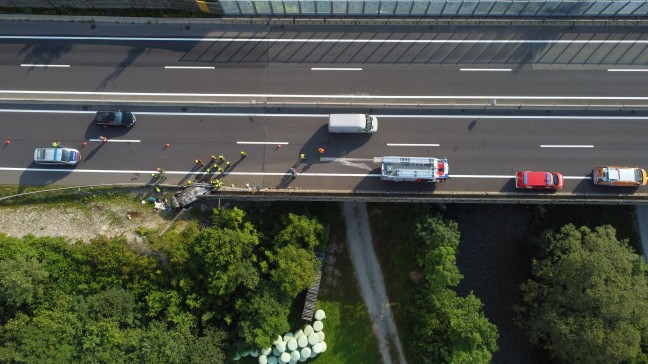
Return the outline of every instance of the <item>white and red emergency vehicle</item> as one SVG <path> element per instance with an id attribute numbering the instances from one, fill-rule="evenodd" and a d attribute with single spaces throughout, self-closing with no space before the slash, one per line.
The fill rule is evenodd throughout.
<path id="1" fill-rule="evenodd" d="M 402 182 L 424 182 L 428 183 L 445 182 L 449 177 L 449 167 L 448 160 L 444 158 L 412 157 L 407 157 L 387 156 L 381 158 L 381 180 L 385 181 Z"/>

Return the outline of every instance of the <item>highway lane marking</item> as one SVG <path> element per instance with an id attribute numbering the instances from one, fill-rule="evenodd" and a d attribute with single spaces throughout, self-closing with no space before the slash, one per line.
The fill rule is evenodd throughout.
<path id="1" fill-rule="evenodd" d="M 648 69 L 609 69 L 606 71 L 611 72 L 648 72 Z"/>
<path id="2" fill-rule="evenodd" d="M 460 71 L 484 71 L 503 72 L 509 72 L 513 70 L 509 68 L 503 69 L 497 69 L 479 68 L 460 68 Z"/>
<path id="3" fill-rule="evenodd" d="M 139 143 L 142 141 L 140 140 L 134 140 L 116 139 L 111 139 L 109 138 L 105 141 L 108 142 L 114 142 L 135 143 Z M 96 142 L 102 142 L 102 140 L 100 139 L 89 139 L 89 141 Z"/>
<path id="4" fill-rule="evenodd" d="M 585 120 L 648 120 L 648 116 L 565 116 L 547 115 L 543 116 L 531 115 L 468 115 L 464 114 L 458 115 L 443 115 L 439 114 L 429 115 L 420 115 L 394 114 L 390 115 L 376 114 L 372 114 L 381 118 L 414 118 L 445 119 L 469 119 L 473 120 L 480 119 L 558 119 Z M 156 112 L 138 111 L 136 115 L 165 116 L 220 116 L 243 117 L 297 117 L 328 118 L 330 114 L 282 114 L 260 113 L 220 113 L 198 112 Z M 26 109 L 0 109 L 0 112 L 11 113 L 22 113 L 75 114 L 95 114 L 97 111 L 65 110 L 43 109 L 42 110 Z"/>
<path id="5" fill-rule="evenodd" d="M 648 101 L 648 96 L 630 96 L 626 97 L 616 96 L 510 96 L 506 95 L 476 96 L 456 95 L 454 96 L 446 95 L 372 95 L 326 94 L 248 94 L 192 93 L 170 93 L 148 92 L 110 92 L 88 91 L 63 91 L 41 90 L 0 90 L 0 93 L 21 95 L 22 94 L 63 95 L 90 96 L 135 96 L 158 97 L 181 97 L 194 98 L 199 97 L 248 98 L 252 97 L 269 98 L 289 98 L 304 99 L 309 98 L 367 100 L 375 99 L 378 100 L 393 99 L 414 100 L 418 99 L 425 100 L 446 100 L 450 99 L 465 100 L 549 100 L 574 100 L 625 101 L 629 100 L 636 101 Z"/>
<path id="6" fill-rule="evenodd" d="M 59 64 L 61 65 L 53 64 L 22 64 L 19 66 L 24 67 L 34 67 L 53 68 L 69 68 L 70 66 L 71 65 L 67 65 Z"/>
<path id="7" fill-rule="evenodd" d="M 288 142 L 264 142 L 246 141 L 237 141 L 237 144 L 251 144 L 256 145 L 254 144 L 261 145 L 287 145 L 290 143 Z"/>
<path id="8" fill-rule="evenodd" d="M 560 39 L 447 39 L 352 39 L 330 38 L 242 38 L 220 37 L 122 37 L 90 36 L 46 36 L 38 35 L 34 36 L 16 35 L 2 35 L 0 39 L 21 40 L 88 40 L 117 41 L 140 41 L 171 42 L 248 42 L 271 43 L 359 43 L 412 44 L 525 44 L 648 44 L 648 40 L 633 40 L 621 39 L 617 40 L 607 39 L 574 40 Z"/>
<path id="9" fill-rule="evenodd" d="M 540 145 L 541 148 L 594 148 L 594 145 Z"/>
<path id="10" fill-rule="evenodd" d="M 314 71 L 362 71 L 362 68 L 316 68 L 314 67 L 310 69 Z"/>
<path id="11" fill-rule="evenodd" d="M 75 173 L 92 173 L 115 174 L 146 174 L 157 173 L 157 170 L 132 170 L 80 169 L 61 169 L 39 168 L 11 167 L 0 167 L 0 171 L 32 172 Z M 325 173 L 305 172 L 298 175 L 303 176 L 326 177 L 380 177 L 380 174 L 374 173 L 362 174 L 340 173 Z M 246 176 L 289 176 L 292 174 L 289 171 L 285 172 L 226 172 L 225 175 Z M 515 175 L 450 175 L 450 178 L 477 179 L 514 179 Z M 168 175 L 212 175 L 212 173 L 191 171 L 164 171 Z M 564 179 L 581 180 L 591 179 L 591 176 L 563 176 Z"/>
<path id="12" fill-rule="evenodd" d="M 418 147 L 423 146 L 423 147 L 427 146 L 434 147 L 438 147 L 441 145 L 439 144 L 408 144 L 392 143 L 388 143 L 385 145 L 390 146 L 405 146 Z"/>
<path id="13" fill-rule="evenodd" d="M 207 69 L 215 69 L 215 66 L 165 66 L 165 69 L 200 69 L 198 70 Z"/>

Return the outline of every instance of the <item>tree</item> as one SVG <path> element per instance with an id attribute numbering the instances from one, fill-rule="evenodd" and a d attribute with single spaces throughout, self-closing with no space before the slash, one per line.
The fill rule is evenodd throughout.
<path id="1" fill-rule="evenodd" d="M 282 219 L 284 222 L 285 226 L 275 237 L 274 241 L 279 247 L 289 245 L 296 245 L 307 249 L 312 250 L 318 246 L 320 242 L 325 241 L 327 237 L 326 231 L 322 225 L 316 218 L 310 218 L 306 216 L 301 216 L 290 213 Z"/>
<path id="2" fill-rule="evenodd" d="M 270 260 L 276 267 L 270 271 L 272 280 L 281 290 L 285 294 L 292 298 L 296 297 L 299 293 L 311 286 L 317 273 L 318 263 L 316 256 L 313 252 L 293 245 L 289 245 L 277 249 L 276 253 L 271 256 Z"/>
<path id="3" fill-rule="evenodd" d="M 250 349 L 254 349 L 271 347 L 273 339 L 278 335 L 287 332 L 290 328 L 288 321 L 288 316 L 290 309 L 290 301 L 286 299 L 281 299 L 281 296 L 274 294 L 268 288 L 257 292 L 253 295 L 237 300 L 235 307 L 239 315 L 238 326 L 238 335 Z"/>
<path id="4" fill-rule="evenodd" d="M 13 311 L 17 310 L 24 305 L 28 306 L 33 304 L 44 295 L 45 288 L 49 275 L 42 263 L 38 261 L 35 257 L 30 257 L 20 254 L 11 259 L 7 259 L 0 261 L 0 296 Z"/>
<path id="5" fill-rule="evenodd" d="M 427 217 L 417 225 L 416 230 L 421 242 L 421 252 L 417 257 L 420 268 L 424 273 L 413 302 L 409 309 L 409 314 L 413 319 L 413 338 L 411 344 L 416 357 L 425 363 L 489 363 L 493 354 L 498 348 L 496 342 L 498 337 L 497 328 L 484 316 L 482 303 L 472 292 L 466 297 L 459 297 L 455 290 L 462 277 L 456 264 L 456 257 L 460 239 L 458 224 L 438 216 Z"/>
<path id="6" fill-rule="evenodd" d="M 648 340 L 648 267 L 643 258 L 632 251 L 626 241 L 618 241 L 615 229 L 610 226 L 597 227 L 593 230 L 586 227 L 577 228 L 571 224 L 564 226 L 558 233 L 546 232 L 536 241 L 544 248 L 543 254 L 532 265 L 533 278 L 524 283 L 521 287 L 524 297 L 525 306 L 520 308 L 519 322 L 533 343 L 549 351 L 550 355 L 559 362 L 615 363 L 626 362 L 645 358 L 645 344 Z"/>

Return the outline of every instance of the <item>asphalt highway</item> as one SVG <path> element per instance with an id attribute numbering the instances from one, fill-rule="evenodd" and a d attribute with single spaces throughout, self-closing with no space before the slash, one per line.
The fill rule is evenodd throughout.
<path id="1" fill-rule="evenodd" d="M 222 181 L 228 186 L 257 185 L 264 188 L 322 190 L 500 192 L 514 192 L 513 176 L 517 170 L 553 170 L 566 174 L 565 192 L 622 194 L 641 193 L 643 189 L 604 189 L 592 187 L 589 174 L 596 165 L 648 166 L 646 155 L 648 60 L 648 39 L 643 28 L 567 27 L 470 27 L 400 28 L 372 27 L 286 28 L 201 25 L 181 28 L 176 25 L 0 23 L 0 127 L 0 139 L 9 141 L 0 150 L 0 184 L 43 185 L 74 185 L 112 183 L 152 183 L 151 174 L 157 166 L 167 170 L 167 184 L 184 184 L 187 180 L 206 179 L 206 167 L 195 168 L 195 158 L 208 163 L 210 155 L 223 155 L 233 164 Z M 440 185 L 380 182 L 375 158 L 389 155 L 448 157 L 451 180 Z M 374 135 L 330 135 L 326 129 L 327 115 L 332 112 L 369 112 L 379 117 L 379 131 Z M 76 168 L 45 167 L 32 163 L 34 148 L 52 145 L 52 140 L 80 149 L 84 159 Z M 139 117 L 134 128 L 101 128 L 91 123 L 95 110 L 130 109 Z M 294 166 L 301 175 L 292 181 L 289 171 Z M 298 162 L 299 153 L 305 153 L 308 159 Z"/>

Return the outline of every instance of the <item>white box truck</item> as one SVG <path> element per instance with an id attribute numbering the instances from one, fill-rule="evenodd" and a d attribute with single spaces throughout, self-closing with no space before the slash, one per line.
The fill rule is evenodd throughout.
<path id="1" fill-rule="evenodd" d="M 376 117 L 368 114 L 329 114 L 329 120 L 328 129 L 330 133 L 373 133 L 377 131 L 378 127 L 378 122 Z"/>

